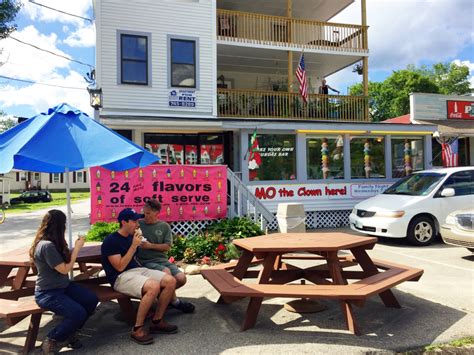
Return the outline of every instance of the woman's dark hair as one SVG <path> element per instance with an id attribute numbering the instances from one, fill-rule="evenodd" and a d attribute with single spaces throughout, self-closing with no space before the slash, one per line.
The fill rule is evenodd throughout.
<path id="1" fill-rule="evenodd" d="M 64 260 L 67 264 L 70 260 L 70 252 L 64 236 L 66 227 L 66 215 L 62 211 L 53 209 L 47 212 L 42 221 L 40 226 L 37 231 L 29 253 L 31 259 L 33 262 L 36 248 L 38 243 L 42 240 L 50 241 L 54 244 L 58 251 L 63 257 Z"/>

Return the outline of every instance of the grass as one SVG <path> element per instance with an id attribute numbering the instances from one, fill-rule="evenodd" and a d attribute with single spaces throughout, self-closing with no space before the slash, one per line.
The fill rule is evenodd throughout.
<path id="1" fill-rule="evenodd" d="M 49 202 L 27 203 L 23 203 L 12 205 L 9 207 L 7 214 L 15 214 L 21 212 L 35 211 L 36 210 L 51 208 L 54 206 L 61 206 L 66 205 L 66 192 L 52 192 L 53 201 Z M 73 202 L 82 200 L 86 199 L 90 197 L 90 192 L 71 192 L 71 201 Z M 11 197 L 12 198 L 19 196 L 19 194 L 12 194 Z"/>
<path id="2" fill-rule="evenodd" d="M 474 348 L 474 337 L 466 337 L 464 338 L 457 339 L 448 343 L 440 344 L 434 344 L 428 345 L 420 349 L 407 351 L 406 352 L 398 353 L 396 354 L 413 355 L 419 355 L 442 354 L 465 354 L 472 353 L 472 349 Z"/>

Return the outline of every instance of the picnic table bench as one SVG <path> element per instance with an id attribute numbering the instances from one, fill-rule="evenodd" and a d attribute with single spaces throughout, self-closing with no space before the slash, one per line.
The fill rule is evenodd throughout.
<path id="1" fill-rule="evenodd" d="M 401 307 L 390 289 L 405 281 L 417 281 L 423 273 L 422 269 L 413 268 L 381 260 L 371 259 L 365 249 L 372 249 L 378 239 L 371 237 L 362 237 L 341 233 L 310 234 L 290 233 L 235 240 L 234 244 L 244 251 L 239 261 L 201 270 L 202 275 L 220 294 L 219 303 L 230 303 L 244 297 L 250 297 L 246 315 L 240 330 L 245 330 L 254 326 L 263 298 L 270 297 L 324 299 L 339 300 L 342 305 L 347 327 L 354 334 L 360 333 L 354 317 L 351 305 L 362 306 L 369 297 L 379 295 L 386 307 Z M 321 260 L 323 264 L 307 268 L 301 268 L 282 261 L 286 259 L 305 260 Z M 312 284 L 295 284 L 290 282 L 301 279 L 310 280 Z M 338 256 L 337 252 L 343 249 L 351 250 L 351 255 Z M 250 266 L 260 263 L 264 266 L 259 270 L 248 270 Z M 361 270 L 344 270 L 345 267 L 359 265 Z M 242 280 L 248 278 L 257 278 L 257 283 L 249 283 Z M 351 284 L 346 280 L 357 280 Z M 302 250 L 310 253 L 301 254 Z"/>
<path id="2" fill-rule="evenodd" d="M 35 281 L 28 278 L 35 276 L 34 269 L 30 261 L 27 248 L 22 248 L 8 253 L 0 255 L 0 287 L 11 286 L 9 290 L 0 292 L 0 319 L 5 319 L 7 325 L 11 327 L 30 315 L 30 320 L 27 335 L 23 349 L 24 354 L 33 349 L 36 341 L 42 314 L 44 310 L 37 305 L 33 297 Z M 100 243 L 87 243 L 81 250 L 77 259 L 78 268 L 82 273 L 75 277 L 76 281 L 96 294 L 100 302 L 105 302 L 115 300 L 119 303 L 122 313 L 127 323 L 133 326 L 135 319 L 135 312 L 130 297 L 114 290 L 104 277 L 91 278 L 92 274 L 98 271 L 100 259 Z"/>

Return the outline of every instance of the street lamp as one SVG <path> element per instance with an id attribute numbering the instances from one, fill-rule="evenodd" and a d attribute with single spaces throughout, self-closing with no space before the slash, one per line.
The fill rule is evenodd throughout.
<path id="1" fill-rule="evenodd" d="M 90 106 L 97 110 L 102 107 L 102 89 L 100 88 L 93 89 L 91 88 L 86 89 L 88 90 L 90 97 Z"/>

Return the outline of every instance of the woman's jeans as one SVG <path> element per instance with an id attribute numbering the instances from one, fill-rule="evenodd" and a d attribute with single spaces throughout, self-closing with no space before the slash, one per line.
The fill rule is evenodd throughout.
<path id="1" fill-rule="evenodd" d="M 35 292 L 35 299 L 38 305 L 42 308 L 53 312 L 56 314 L 64 317 L 61 323 L 48 333 L 48 338 L 61 342 L 65 341 L 84 325 L 89 316 L 93 313 L 98 303 L 98 298 L 93 292 L 73 282 L 71 282 L 66 288 Z"/>

